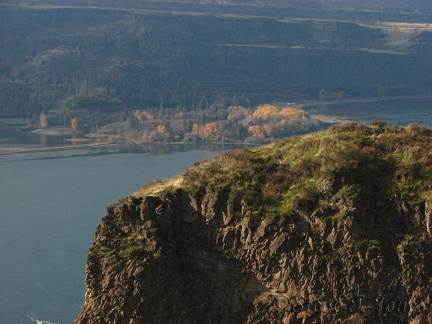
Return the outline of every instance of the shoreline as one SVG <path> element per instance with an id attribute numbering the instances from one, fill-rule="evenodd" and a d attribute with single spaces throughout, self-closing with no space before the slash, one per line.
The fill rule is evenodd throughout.
<path id="1" fill-rule="evenodd" d="M 237 145 L 254 146 L 265 145 L 269 143 L 258 144 L 243 142 L 225 142 L 221 141 L 213 142 L 207 142 L 203 141 L 197 142 L 135 142 L 127 139 L 123 139 L 124 142 L 120 143 L 112 141 L 101 142 L 93 143 L 85 143 L 84 139 L 76 138 L 76 143 L 68 145 L 49 146 L 29 145 L 24 144 L 20 145 L 2 146 L 0 143 L 0 156 L 13 154 L 39 152 L 87 149 L 97 148 L 125 146 L 154 145 L 181 145 L 199 143 L 205 144 L 206 143 L 216 145 Z M 349 103 L 360 103 L 381 101 L 418 99 L 427 98 L 432 98 L 432 95 L 414 95 L 410 96 L 380 97 L 351 99 L 336 101 L 320 101 L 318 100 L 301 102 L 292 105 L 306 111 L 310 118 L 319 122 L 325 124 L 329 127 L 346 122 L 356 122 L 349 118 L 345 117 L 326 115 L 311 111 L 308 112 L 308 108 L 315 106 L 329 105 Z M 68 129 L 60 127 L 47 130 L 34 130 L 30 132 L 49 136 L 66 135 L 84 135 L 85 138 L 100 137 L 109 137 L 110 135 L 88 133 L 85 134 L 81 131 Z M 19 119 L 12 119 L 13 123 L 9 125 L 5 119 L 0 119 L 0 126 L 13 127 L 21 126 L 25 123 Z M 69 140 L 73 143 L 73 138 Z"/>
<path id="2" fill-rule="evenodd" d="M 432 94 L 425 94 L 423 95 L 418 95 L 396 96 L 390 96 L 362 98 L 355 98 L 338 100 L 328 101 L 323 101 L 317 100 L 301 102 L 297 104 L 292 105 L 302 109 L 315 106 L 335 105 L 339 104 L 352 103 L 364 103 L 384 101 L 398 100 L 421 99 L 432 98 Z"/>
<path id="3" fill-rule="evenodd" d="M 205 144 L 216 145 L 237 146 L 241 145 L 248 146 L 258 146 L 267 144 L 269 143 L 261 144 L 257 144 L 241 142 L 222 142 L 157 142 L 127 143 L 118 143 L 110 142 L 100 143 L 96 143 L 73 145 L 51 146 L 44 147 L 38 146 L 16 146 L 4 147 L 0 146 L 0 157 L 3 156 L 24 153 L 48 152 L 85 149 L 98 148 L 108 148 L 133 146 L 154 145 L 184 145 Z"/>
<path id="4" fill-rule="evenodd" d="M 107 142 L 105 143 L 95 143 L 75 145 L 50 146 L 43 147 L 41 146 L 16 146 L 4 147 L 0 146 L 0 156 L 4 155 L 8 155 L 24 153 L 42 152 L 57 151 L 69 150 L 80 149 L 84 149 L 104 147 L 114 147 L 122 145 L 111 142 Z"/>
<path id="5" fill-rule="evenodd" d="M 309 117 L 322 123 L 328 124 L 330 126 L 336 125 L 337 124 L 351 122 L 356 122 L 346 117 L 330 116 L 325 115 L 321 114 L 309 114 Z"/>

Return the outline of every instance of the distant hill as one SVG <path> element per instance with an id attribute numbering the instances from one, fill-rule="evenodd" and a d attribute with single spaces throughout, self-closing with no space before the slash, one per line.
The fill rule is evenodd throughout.
<path id="1" fill-rule="evenodd" d="M 4 3 L 20 3 L 36 5 L 48 4 L 56 6 L 60 5 L 75 6 L 92 6 L 101 7 L 108 6 L 128 8 L 145 6 L 159 4 L 166 4 L 177 5 L 181 4 L 194 5 L 230 6 L 249 6 L 285 8 L 283 7 L 317 9 L 331 9 L 381 11 L 397 11 L 416 12 L 421 11 L 428 12 L 432 12 L 432 4 L 427 0 L 412 0 L 408 1 L 404 0 L 331 0 L 333 1 L 325 0 L 125 0 L 120 2 L 111 0 L 76 0 L 72 2 L 65 0 L 33 0 L 29 2 L 18 0 L 3 0 Z"/>
<path id="2" fill-rule="evenodd" d="M 86 118 L 94 118 L 95 112 L 116 113 L 137 108 L 155 110 L 180 107 L 186 111 L 207 108 L 216 102 L 240 105 L 279 101 L 294 101 L 304 98 L 318 98 L 321 89 L 328 93 L 342 93 L 353 97 L 416 94 L 428 94 L 432 83 L 432 31 L 430 14 L 420 12 L 356 10 L 296 7 L 275 8 L 271 6 L 225 5 L 132 1 L 112 2 L 106 1 L 84 2 L 74 1 L 72 8 L 69 1 L 44 2 L 36 1 L 30 3 L 2 4 L 0 12 L 2 26 L 0 34 L 0 117 L 22 117 L 35 115 L 52 109 L 63 110 L 86 110 L 92 112 Z"/>

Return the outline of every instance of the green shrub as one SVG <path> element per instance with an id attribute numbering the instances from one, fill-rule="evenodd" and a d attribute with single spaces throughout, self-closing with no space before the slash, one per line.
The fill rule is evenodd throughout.
<path id="1" fill-rule="evenodd" d="M 355 241 L 353 244 L 355 247 L 369 251 L 378 250 L 376 251 L 381 251 L 382 249 L 381 242 L 380 244 L 379 240 L 373 239 L 369 239 L 371 240 L 363 239 L 365 240 Z"/>
<path id="2" fill-rule="evenodd" d="M 134 256 L 137 255 L 141 254 L 144 250 L 141 246 L 133 245 L 124 250 L 119 251 L 119 256 L 124 257 Z"/>
<path id="3" fill-rule="evenodd" d="M 420 245 L 423 241 L 423 239 L 420 235 L 410 234 L 406 234 L 402 240 L 401 242 L 402 246 L 406 247 L 407 246 L 416 246 Z"/>
<path id="4" fill-rule="evenodd" d="M 327 254 L 325 254 L 321 256 L 322 259 L 329 262 L 335 262 L 339 260 L 335 257 L 335 256 Z"/>

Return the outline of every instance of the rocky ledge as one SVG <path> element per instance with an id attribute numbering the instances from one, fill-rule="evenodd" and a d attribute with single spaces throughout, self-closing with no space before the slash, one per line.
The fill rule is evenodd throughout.
<path id="1" fill-rule="evenodd" d="M 229 152 L 215 159 L 193 166 L 174 179 L 149 184 L 132 196 L 123 199 L 110 207 L 97 230 L 95 240 L 87 258 L 85 303 L 76 323 L 389 323 L 432 323 L 432 182 L 431 129 L 414 125 L 399 127 L 376 123 L 371 126 L 348 124 L 336 126 L 328 131 L 289 139 L 256 149 Z"/>

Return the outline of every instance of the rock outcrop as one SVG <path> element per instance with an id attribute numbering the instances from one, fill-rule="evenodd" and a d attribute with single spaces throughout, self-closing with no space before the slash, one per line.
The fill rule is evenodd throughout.
<path id="1" fill-rule="evenodd" d="M 370 127 L 352 124 L 335 127 L 329 131 L 291 139 L 251 151 L 232 152 L 188 169 L 174 181 L 147 185 L 135 195 L 121 200 L 109 208 L 97 232 L 87 260 L 85 303 L 76 323 L 405 323 L 432 323 L 432 248 L 431 219 L 432 159 L 430 152 L 432 130 L 412 125 L 405 128 L 385 126 L 378 123 Z"/>

